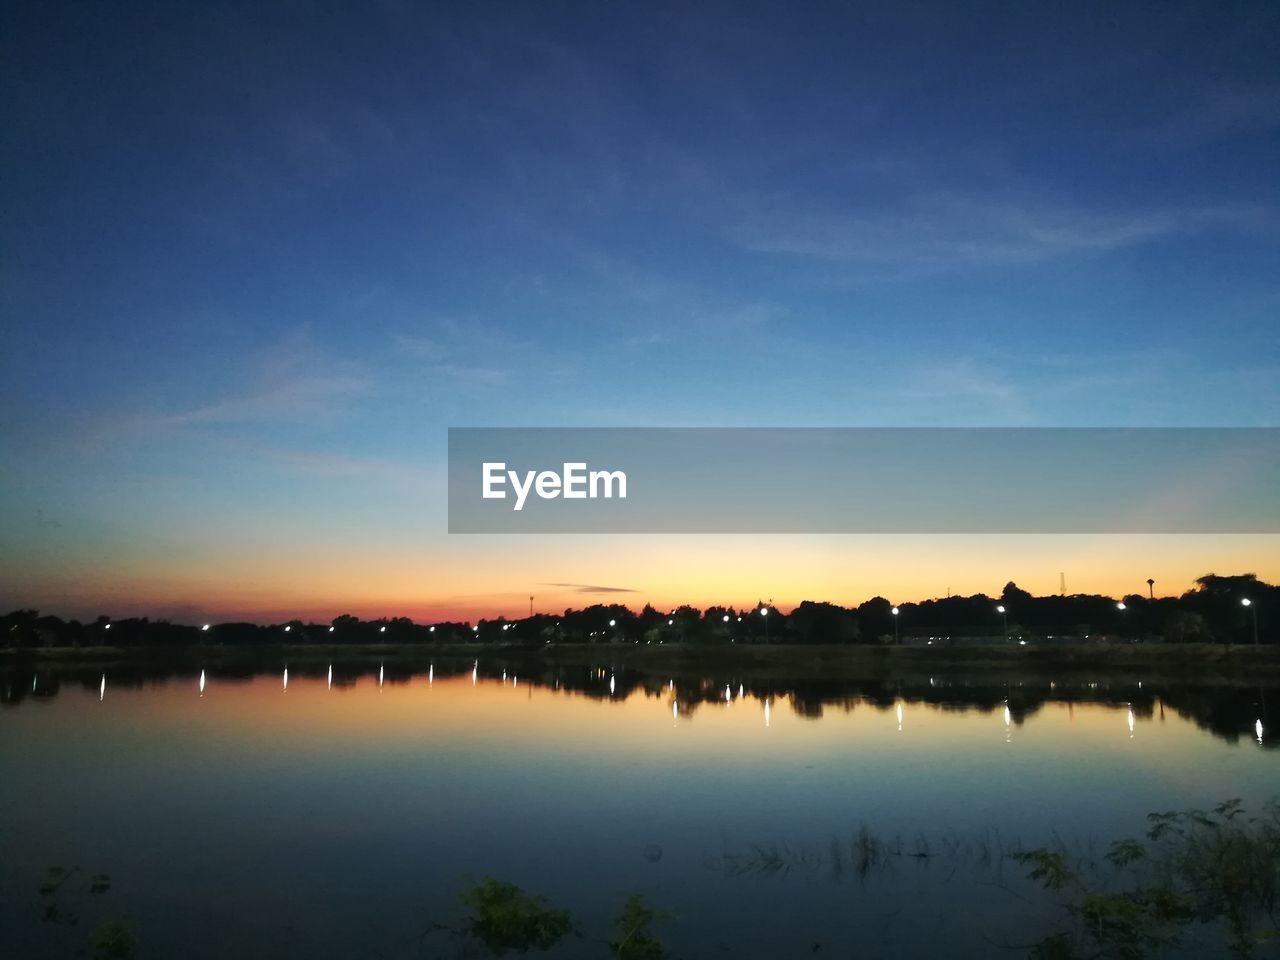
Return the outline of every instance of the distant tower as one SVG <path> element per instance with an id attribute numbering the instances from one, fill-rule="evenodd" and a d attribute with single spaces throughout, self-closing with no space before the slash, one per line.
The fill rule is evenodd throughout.
<path id="1" fill-rule="evenodd" d="M 1065 597 L 1065 573 L 1060 571 L 1060 594 Z"/>
<path id="2" fill-rule="evenodd" d="M 1154 579 L 1150 578 L 1147 581 L 1149 588 L 1149 599 L 1152 600 L 1154 599 L 1153 589 L 1154 583 Z"/>
<path id="3" fill-rule="evenodd" d="M 529 616 L 531 617 L 534 615 L 533 612 L 534 596 L 530 595 L 529 600 L 530 604 L 529 611 Z"/>

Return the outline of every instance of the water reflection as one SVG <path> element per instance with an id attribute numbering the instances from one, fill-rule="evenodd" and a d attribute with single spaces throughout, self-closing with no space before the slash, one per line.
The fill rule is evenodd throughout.
<path id="1" fill-rule="evenodd" d="M 355 660 L 317 666 L 276 664 L 275 673 L 284 691 L 310 677 L 330 688 L 351 686 L 370 676 L 379 689 L 424 675 L 429 686 L 439 679 L 469 676 L 472 687 L 484 676 L 518 686 L 523 676 L 531 696 L 535 687 L 555 693 L 604 700 L 661 697 L 669 703 L 673 718 L 694 719 L 700 709 L 725 709 L 739 700 L 754 698 L 762 704 L 764 726 L 772 724 L 774 698 L 782 698 L 796 717 L 816 721 L 833 709 L 846 714 L 862 708 L 891 712 L 899 729 L 904 727 L 907 706 L 920 703 L 942 711 L 998 713 L 1009 742 L 1014 730 L 1049 704 L 1062 703 L 1070 720 L 1077 704 L 1103 704 L 1123 712 L 1126 734 L 1133 736 L 1140 718 L 1161 717 L 1169 709 L 1223 740 L 1234 743 L 1244 740 L 1271 750 L 1278 742 L 1266 729 L 1269 701 L 1277 695 L 1274 687 L 1242 687 L 1119 677 L 1110 680 L 1018 678 L 1000 682 L 977 676 L 937 676 L 791 680 L 745 674 L 669 676 L 661 680 L 632 667 L 620 670 L 594 665 L 568 665 L 527 660 L 518 662 L 510 658 L 453 660 L 438 657 L 418 668 L 382 662 L 373 667 Z M 98 667 L 61 665 L 33 672 L 18 667 L 0 668 L 0 703 L 12 707 L 28 699 L 56 698 L 64 682 L 75 683 L 105 699 L 107 676 Z M 150 681 L 185 675 L 181 667 L 123 662 L 110 668 L 113 689 L 136 687 Z M 247 680 L 270 669 L 230 665 L 201 667 L 194 674 L 201 697 L 215 678 L 223 683 Z"/>

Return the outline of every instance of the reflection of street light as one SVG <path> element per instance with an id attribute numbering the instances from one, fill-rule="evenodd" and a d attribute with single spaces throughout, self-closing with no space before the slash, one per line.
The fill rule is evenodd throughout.
<path id="1" fill-rule="evenodd" d="M 1250 598 L 1242 598 L 1241 605 L 1249 609 L 1252 615 L 1253 637 L 1253 642 L 1256 646 L 1259 642 L 1258 635 L 1257 610 Z"/>
<path id="2" fill-rule="evenodd" d="M 898 607 L 894 606 L 891 610 L 894 620 L 894 641 L 896 646 L 899 642 L 899 636 L 898 617 L 900 612 Z"/>
<path id="3" fill-rule="evenodd" d="M 1008 630 L 1007 611 L 1005 605 L 997 605 L 996 611 L 1002 615 L 1004 631 L 1006 642 L 1008 641 Z"/>

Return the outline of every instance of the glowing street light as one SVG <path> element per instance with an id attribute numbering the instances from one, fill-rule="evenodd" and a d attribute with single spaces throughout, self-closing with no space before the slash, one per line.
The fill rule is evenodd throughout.
<path id="1" fill-rule="evenodd" d="M 1124 612 L 1127 608 L 1126 604 L 1122 601 L 1118 602 L 1116 606 L 1118 611 Z"/>
<path id="2" fill-rule="evenodd" d="M 202 632 L 206 632 L 209 630 L 211 625 L 206 623 L 207 624 L 203 624 L 201 628 Z"/>
<path id="3" fill-rule="evenodd" d="M 1003 605 L 998 605 L 995 610 L 1002 615 L 1004 631 L 1006 642 L 1007 642 L 1009 638 L 1007 614 L 1007 608 Z"/>
<path id="4" fill-rule="evenodd" d="M 1245 597 L 1241 601 L 1242 606 L 1249 609 L 1252 616 L 1253 638 L 1253 642 L 1256 647 L 1259 641 L 1258 636 L 1257 609 L 1250 598 Z"/>
<path id="5" fill-rule="evenodd" d="M 768 606 L 762 606 L 760 611 L 761 615 L 764 619 L 766 630 L 766 644 L 769 644 L 769 629 L 768 612 L 769 614 Z"/>
<path id="6" fill-rule="evenodd" d="M 895 645 L 899 645 L 899 630 L 898 619 L 900 611 L 898 607 L 894 606 L 891 610 L 894 626 L 894 639 Z"/>

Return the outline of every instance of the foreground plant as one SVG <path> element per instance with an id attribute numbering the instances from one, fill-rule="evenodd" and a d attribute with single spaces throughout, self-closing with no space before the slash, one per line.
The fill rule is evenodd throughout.
<path id="1" fill-rule="evenodd" d="M 1055 933 L 1037 944 L 1030 955 L 1037 960 L 1068 960 L 1084 956 L 1134 960 L 1163 953 L 1181 943 L 1193 926 L 1224 933 L 1228 951 L 1240 957 L 1255 957 L 1259 947 L 1280 941 L 1276 912 L 1280 885 L 1280 807 L 1272 800 L 1259 818 L 1246 816 L 1240 799 L 1232 799 L 1208 811 L 1194 810 L 1150 814 L 1146 843 L 1127 838 L 1113 843 L 1105 856 L 1115 873 L 1099 882 L 1069 865 L 1063 852 L 1040 848 L 1013 853 L 1013 858 L 1029 868 L 1028 877 L 1062 896 L 1072 929 Z"/>
<path id="2" fill-rule="evenodd" d="M 467 930 L 494 953 L 500 955 L 509 950 L 524 952 L 533 949 L 547 950 L 573 930 L 568 911 L 548 907 L 543 897 L 527 894 L 517 886 L 488 878 L 463 892 L 461 899 L 471 911 Z"/>
<path id="3" fill-rule="evenodd" d="M 665 945 L 650 932 L 649 926 L 663 915 L 652 909 L 639 895 L 630 895 L 625 903 L 623 909 L 616 922 L 617 935 L 611 943 L 615 956 L 624 960 L 664 960 L 667 956 Z"/>

